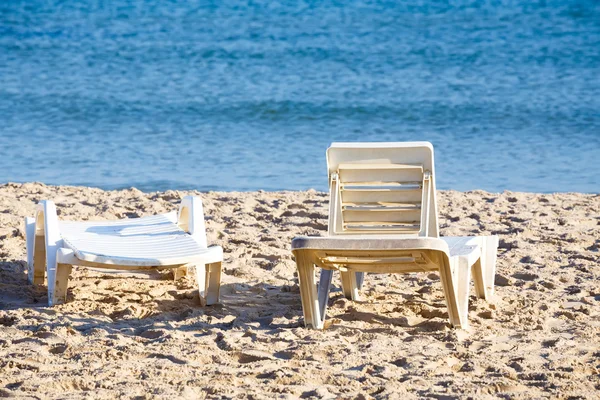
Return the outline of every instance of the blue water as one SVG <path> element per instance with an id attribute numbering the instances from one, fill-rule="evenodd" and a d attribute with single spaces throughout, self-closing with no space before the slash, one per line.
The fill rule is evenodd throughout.
<path id="1" fill-rule="evenodd" d="M 325 150 L 331 141 L 384 141 L 429 140 L 435 145 L 439 189 L 548 192 L 559 191 L 600 192 L 600 1 L 409 1 L 405 2 L 149 1 L 6 1 L 0 2 L 0 181 L 40 181 L 50 184 L 90 185 L 108 189 L 134 186 L 146 191 L 172 189 L 233 190 L 326 189 Z"/>

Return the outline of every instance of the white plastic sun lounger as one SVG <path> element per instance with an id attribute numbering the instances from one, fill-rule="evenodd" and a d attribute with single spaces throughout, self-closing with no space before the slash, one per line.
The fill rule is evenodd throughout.
<path id="1" fill-rule="evenodd" d="M 220 277 L 223 255 L 222 248 L 218 246 L 208 247 L 201 198 L 189 196 L 183 199 L 178 212 L 140 218 L 109 221 L 68 222 L 58 220 L 54 203 L 48 200 L 42 201 L 37 205 L 35 218 L 25 218 L 26 230 L 28 281 L 33 284 L 43 284 L 47 275 L 48 301 L 49 306 L 65 303 L 70 272 L 73 265 L 114 270 L 141 270 L 175 268 L 177 277 L 191 265 L 195 266 L 202 305 L 210 305 L 219 302 Z"/>
<path id="2" fill-rule="evenodd" d="M 498 240 L 497 236 L 439 238 L 433 148 L 429 142 L 408 142 L 404 143 L 333 143 L 327 152 L 330 194 L 328 237 L 297 237 L 291 242 L 297 265 L 305 325 L 317 329 L 323 328 L 333 271 L 340 271 L 344 295 L 349 299 L 358 300 L 365 272 L 380 273 L 401 273 L 438 271 L 442 282 L 450 321 L 453 326 L 466 328 L 468 324 L 468 298 L 470 281 L 473 274 L 477 296 L 490 301 L 494 291 L 494 278 Z M 315 265 L 322 269 L 318 283 L 315 274 Z"/>

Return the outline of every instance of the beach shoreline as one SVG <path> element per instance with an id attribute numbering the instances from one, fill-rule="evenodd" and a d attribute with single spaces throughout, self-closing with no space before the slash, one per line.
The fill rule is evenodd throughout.
<path id="1" fill-rule="evenodd" d="M 172 191 L 145 193 L 135 189 L 111 191 L 85 187 L 9 183 L 0 185 L 0 396 L 36 396 L 44 398 L 132 398 L 248 398 L 404 398 L 431 397 L 592 398 L 600 395 L 600 194 L 563 193 L 549 194 L 438 191 L 438 209 L 442 236 L 499 235 L 495 304 L 471 297 L 469 331 L 449 328 L 442 289 L 437 274 L 367 275 L 363 301 L 352 302 L 343 298 L 336 275 L 327 314 L 332 324 L 326 331 L 306 330 L 303 325 L 300 298 L 290 244 L 293 236 L 326 234 L 328 197 L 324 192 L 218 192 Z M 200 308 L 195 280 L 190 275 L 174 281 L 168 271 L 148 275 L 106 274 L 84 268 L 73 268 L 68 303 L 48 309 L 45 287 L 26 285 L 24 216 L 33 216 L 35 203 L 46 198 L 55 201 L 60 219 L 73 220 L 132 218 L 176 210 L 182 196 L 192 194 L 202 197 L 209 243 L 224 247 L 221 305 Z"/>

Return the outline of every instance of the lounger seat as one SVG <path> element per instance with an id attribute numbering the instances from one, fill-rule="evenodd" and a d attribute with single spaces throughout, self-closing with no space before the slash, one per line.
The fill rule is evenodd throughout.
<path id="1" fill-rule="evenodd" d="M 344 237 L 339 236 L 327 237 L 320 237 L 302 236 L 294 238 L 292 242 L 292 250 L 306 249 L 319 250 L 356 250 L 367 251 L 371 249 L 376 250 L 396 250 L 400 248 L 411 248 L 411 246 L 428 248 L 451 253 L 446 238 L 400 238 L 388 235 L 367 235 L 361 236 Z M 459 251 L 460 247 L 454 246 L 455 251 Z M 474 239 L 471 237 L 465 237 L 468 239 Z M 455 241 L 451 240 L 452 244 Z"/>
<path id="2" fill-rule="evenodd" d="M 115 221 L 65 222 L 59 222 L 61 236 L 64 241 L 65 247 L 72 249 L 75 255 L 79 260 L 105 264 L 113 264 L 125 266 L 154 267 L 193 263 L 208 263 L 219 262 L 222 258 L 222 249 L 219 247 L 203 248 L 188 234 L 177 225 L 177 212 L 167 214 Z"/>
<path id="3" fill-rule="evenodd" d="M 344 251 L 358 251 L 364 253 L 375 251 L 379 254 L 383 252 L 397 252 L 405 249 L 413 251 L 423 250 L 444 252 L 449 258 L 462 258 L 471 265 L 481 257 L 482 249 L 486 247 L 486 242 L 491 242 L 491 248 L 495 250 L 494 245 L 496 240 L 496 236 L 484 237 L 452 237 L 430 238 L 399 238 L 388 235 L 371 235 L 365 236 L 342 237 L 338 236 L 332 237 L 317 237 L 303 236 L 294 238 L 292 242 L 292 251 L 301 250 L 325 251 L 324 256 L 327 252 Z M 344 264 L 337 264 L 333 262 L 322 262 L 320 266 L 326 269 L 362 270 L 361 265 L 376 265 L 377 262 L 357 259 L 352 263 L 346 258 L 342 257 Z M 381 265 L 386 264 L 386 260 L 384 256 L 378 261 Z M 417 271 L 425 271 L 424 267 L 419 267 Z M 492 285 L 489 290 L 494 290 Z M 434 266 L 433 270 L 438 269 Z"/>
<path id="4" fill-rule="evenodd" d="M 36 217 L 25 219 L 28 265 L 28 281 L 33 284 L 44 284 L 47 275 L 48 301 L 49 306 L 64 303 L 66 299 L 69 276 L 73 266 L 100 268 L 108 272 L 116 270 L 140 270 L 174 268 L 176 278 L 184 274 L 188 266 L 195 266 L 202 306 L 218 303 L 223 252 L 220 246 L 207 247 L 207 243 L 202 204 L 200 198 L 189 196 L 183 199 L 178 213 L 174 212 L 160 215 L 114 221 L 90 221 L 80 222 L 58 221 L 55 204 L 46 200 L 37 204 Z"/>

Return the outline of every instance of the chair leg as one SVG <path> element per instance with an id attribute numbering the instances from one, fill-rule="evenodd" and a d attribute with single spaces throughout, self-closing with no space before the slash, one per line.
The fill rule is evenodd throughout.
<path id="1" fill-rule="evenodd" d="M 219 303 L 220 291 L 221 269 L 221 262 L 217 263 L 207 264 L 198 264 L 195 268 L 201 306 L 212 305 Z"/>
<path id="2" fill-rule="evenodd" d="M 498 236 L 488 236 L 484 237 L 482 253 L 484 257 L 482 261 L 485 290 L 485 299 L 488 301 L 492 301 L 494 294 L 495 276 L 497 257 L 497 251 L 499 243 L 499 239 Z"/>
<path id="3" fill-rule="evenodd" d="M 320 318 L 323 322 L 325 320 L 330 291 L 333 274 L 333 270 L 322 269 L 320 275 L 318 287 L 318 298 Z"/>
<path id="4" fill-rule="evenodd" d="M 359 291 L 362 290 L 363 285 L 364 283 L 365 273 L 363 272 L 356 272 L 356 277 L 357 287 Z"/>
<path id="5" fill-rule="evenodd" d="M 315 266 L 307 251 L 297 251 L 295 255 L 296 259 L 298 274 L 302 305 L 305 325 L 307 328 L 322 329 L 323 325 L 324 319 L 320 317 L 320 313 L 319 300 L 317 292 L 317 286 L 315 280 Z"/>
<path id="6" fill-rule="evenodd" d="M 48 302 L 49 306 L 64 304 L 66 301 L 69 278 L 72 269 L 72 265 L 68 264 L 55 263 L 55 267 L 48 269 Z"/>
<path id="7" fill-rule="evenodd" d="M 197 264 L 195 266 L 196 276 L 199 294 L 200 304 L 202 306 L 206 306 L 206 289 L 208 280 L 208 276 L 209 270 L 205 264 Z"/>
<path id="8" fill-rule="evenodd" d="M 46 272 L 46 250 L 45 235 L 36 235 L 35 218 L 26 218 L 26 242 L 28 258 L 28 280 L 30 284 L 44 284 Z"/>
<path id="9" fill-rule="evenodd" d="M 222 265 L 220 261 L 216 263 L 209 264 L 205 267 L 207 268 L 206 275 L 206 286 L 205 290 L 206 296 L 206 305 L 213 305 L 219 303 L 220 297 L 220 291 L 221 277 Z"/>
<path id="10" fill-rule="evenodd" d="M 477 297 L 480 298 L 488 299 L 488 296 L 486 294 L 485 284 L 485 280 L 483 272 L 483 260 L 484 256 L 483 255 L 474 263 L 472 270 L 475 289 Z"/>
<path id="11" fill-rule="evenodd" d="M 217 263 L 209 264 L 200 264 L 196 265 L 196 280 L 198 283 L 198 293 L 200 296 L 200 305 L 203 307 L 219 303 L 219 295 L 221 288 L 221 262 Z"/>
<path id="12" fill-rule="evenodd" d="M 455 284 L 457 294 L 459 318 L 460 326 L 464 328 L 468 328 L 468 314 L 469 294 L 471 278 L 471 265 L 469 265 L 468 257 L 459 257 L 456 261 L 457 273 L 457 280 Z"/>
<path id="13" fill-rule="evenodd" d="M 450 323 L 455 327 L 464 329 L 468 328 L 468 294 L 470 279 L 470 267 L 467 261 L 459 258 L 454 258 L 442 263 L 440 267 L 440 276 L 444 291 L 449 317 Z"/>
<path id="14" fill-rule="evenodd" d="M 354 301 L 360 300 L 359 290 L 359 286 L 357 281 L 357 277 L 358 273 L 347 271 L 341 272 L 341 279 L 343 292 L 345 297 Z"/>
<path id="15" fill-rule="evenodd" d="M 181 267 L 173 269 L 173 277 L 174 281 L 176 281 L 183 277 L 187 275 L 187 266 L 182 266 L 184 267 Z"/>
<path id="16" fill-rule="evenodd" d="M 477 263 L 474 266 L 473 271 L 477 296 L 484 299 L 489 302 L 492 301 L 494 293 L 494 285 L 498 243 L 498 236 L 488 236 L 486 237 L 481 237 L 482 241 L 481 247 L 481 256 Z"/>

